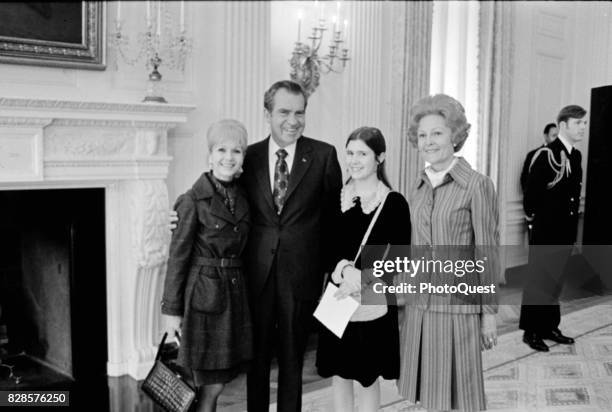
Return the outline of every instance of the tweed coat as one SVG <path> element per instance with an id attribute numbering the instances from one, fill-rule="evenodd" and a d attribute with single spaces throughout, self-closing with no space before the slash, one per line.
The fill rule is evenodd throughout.
<path id="1" fill-rule="evenodd" d="M 195 369 L 227 369 L 252 359 L 252 329 L 245 283 L 240 258 L 245 246 L 250 224 L 249 207 L 243 191 L 238 187 L 234 216 L 224 204 L 223 198 L 214 188 L 207 172 L 202 175 L 188 191 L 177 199 L 175 206 L 179 219 L 177 228 L 173 231 L 162 303 L 162 314 L 183 316 L 182 329 L 182 344 L 179 351 L 179 364 Z"/>

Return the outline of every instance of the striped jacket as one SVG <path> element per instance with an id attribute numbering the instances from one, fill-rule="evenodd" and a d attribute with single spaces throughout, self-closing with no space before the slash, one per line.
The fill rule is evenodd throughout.
<path id="1" fill-rule="evenodd" d="M 485 261 L 485 270 L 479 274 L 474 273 L 466 274 L 462 277 L 429 272 L 419 274 L 421 281 L 434 284 L 448 283 L 452 284 L 465 283 L 472 285 L 485 285 L 496 284 L 500 278 L 499 253 L 498 209 L 496 193 L 491 179 L 473 170 L 464 158 L 459 157 L 440 185 L 433 189 L 425 171 L 421 172 L 411 193 L 409 202 L 412 226 L 411 245 L 427 246 L 432 250 L 428 257 L 440 260 L 464 258 Z M 451 313 L 495 313 L 497 309 L 497 294 L 472 294 L 468 296 L 458 293 L 439 293 L 425 294 L 414 295 L 410 303 L 424 310 Z M 471 255 L 466 255 L 466 249 L 471 250 Z M 453 248 L 453 246 L 465 246 L 462 248 Z M 419 256 L 412 256 L 413 261 Z"/>

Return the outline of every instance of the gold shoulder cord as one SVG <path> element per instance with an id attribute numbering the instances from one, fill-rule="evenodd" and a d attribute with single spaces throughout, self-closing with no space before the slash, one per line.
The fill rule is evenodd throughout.
<path id="1" fill-rule="evenodd" d="M 555 173 L 555 177 L 552 181 L 547 184 L 547 188 L 550 189 L 556 185 L 564 176 L 569 176 L 571 172 L 571 167 L 568 159 L 564 151 L 561 151 L 561 157 L 560 162 L 557 162 L 551 149 L 546 147 L 543 147 L 536 152 L 533 157 L 530 164 L 529 168 L 529 172 L 531 172 L 531 168 L 535 162 L 538 156 L 543 152 L 547 152 L 548 160 L 549 165 Z"/>

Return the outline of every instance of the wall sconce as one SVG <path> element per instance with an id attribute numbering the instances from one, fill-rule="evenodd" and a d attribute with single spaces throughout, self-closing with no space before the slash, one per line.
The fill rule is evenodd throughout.
<path id="1" fill-rule="evenodd" d="M 292 57 L 289 61 L 291 69 L 290 75 L 291 79 L 301 84 L 304 89 L 309 96 L 315 91 L 319 84 L 320 74 L 326 74 L 331 72 L 338 73 L 342 73 L 349 59 L 349 51 L 346 45 L 346 37 L 348 21 L 344 19 L 344 38 L 343 32 L 339 27 L 338 21 L 340 13 L 340 2 L 337 2 L 337 15 L 333 16 L 332 23 L 333 23 L 329 45 L 329 50 L 327 54 L 323 56 L 319 56 L 319 50 L 322 45 L 325 32 L 328 31 L 321 7 L 321 12 L 318 19 L 318 24 L 313 27 L 311 36 L 308 36 L 309 44 L 301 43 L 301 24 L 302 18 L 301 11 L 298 15 L 298 35 L 292 55 Z M 315 0 L 315 9 L 319 12 L 319 5 Z"/>
<path id="2" fill-rule="evenodd" d="M 117 2 L 116 30 L 112 42 L 122 59 L 129 65 L 133 65 L 145 55 L 146 68 L 152 72 L 148 75 L 147 93 L 143 101 L 148 102 L 167 103 L 166 99 L 162 96 L 161 85 L 162 74 L 157 70 L 163 63 L 170 69 L 184 70 L 185 60 L 191 49 L 192 45 L 191 39 L 186 36 L 185 23 L 185 0 L 180 0 L 180 19 L 179 32 L 175 33 L 170 28 L 176 26 L 163 2 L 146 0 L 146 31 L 137 34 L 137 47 L 133 57 L 129 57 L 124 49 L 130 42 L 128 37 L 122 33 L 121 6 L 121 1 Z"/>

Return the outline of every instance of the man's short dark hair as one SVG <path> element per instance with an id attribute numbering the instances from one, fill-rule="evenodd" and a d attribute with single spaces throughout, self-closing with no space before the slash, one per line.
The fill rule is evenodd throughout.
<path id="1" fill-rule="evenodd" d="M 558 125 L 554 123 L 550 123 L 546 125 L 543 132 L 547 136 L 550 130 L 550 129 L 558 127 L 556 126 Z"/>
<path id="2" fill-rule="evenodd" d="M 585 109 L 577 105 L 570 105 L 561 109 L 557 117 L 557 124 L 560 124 L 562 122 L 567 122 L 570 118 L 579 119 L 583 118 L 587 113 Z"/>
<path id="3" fill-rule="evenodd" d="M 268 112 L 272 112 L 273 108 L 274 101 L 274 97 L 276 93 L 279 89 L 284 89 L 293 94 L 301 94 L 304 98 L 304 109 L 306 109 L 308 98 L 306 93 L 300 84 L 296 82 L 289 80 L 283 80 L 275 82 L 265 93 L 264 96 L 264 107 Z"/>

